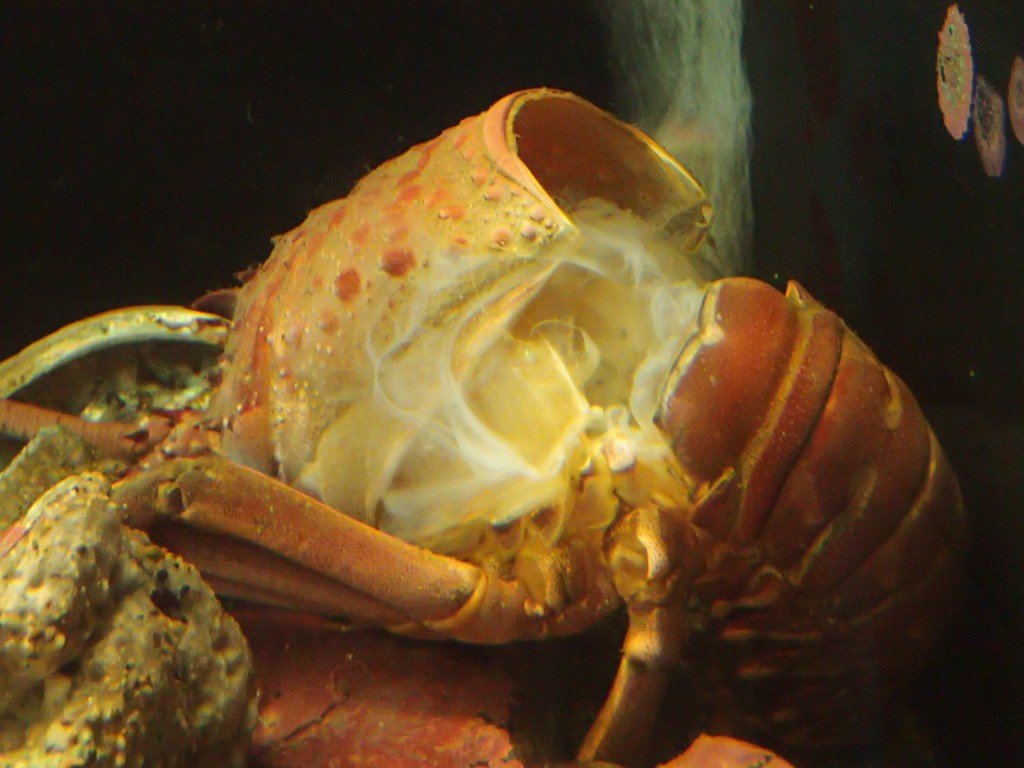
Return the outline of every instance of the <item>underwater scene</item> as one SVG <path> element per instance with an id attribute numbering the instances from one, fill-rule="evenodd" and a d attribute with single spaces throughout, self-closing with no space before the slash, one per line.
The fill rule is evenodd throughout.
<path id="1" fill-rule="evenodd" d="M 329 4 L 6 3 L 0 9 L 5 101 L 0 127 L 5 245 L 0 258 L 0 768 L 93 766 L 426 767 L 915 768 L 1024 765 L 1024 12 L 1021 2 L 760 2 L 737 0 L 345 0 Z"/>

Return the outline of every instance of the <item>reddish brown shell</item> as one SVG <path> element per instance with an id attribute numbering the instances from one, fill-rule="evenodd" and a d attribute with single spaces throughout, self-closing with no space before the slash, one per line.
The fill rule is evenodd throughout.
<path id="1" fill-rule="evenodd" d="M 731 278 L 712 285 L 705 298 L 698 330 L 682 352 L 664 392 L 660 418 L 683 465 L 705 486 L 691 517 L 705 543 L 707 572 L 691 586 L 702 607 L 694 618 L 698 648 L 708 639 L 704 670 L 723 717 L 744 732 L 773 734 L 789 744 L 834 747 L 861 742 L 887 692 L 917 672 L 956 606 L 966 526 L 958 485 L 944 454 L 910 391 L 834 314 L 820 306 L 794 282 L 784 296 L 762 282 Z"/>

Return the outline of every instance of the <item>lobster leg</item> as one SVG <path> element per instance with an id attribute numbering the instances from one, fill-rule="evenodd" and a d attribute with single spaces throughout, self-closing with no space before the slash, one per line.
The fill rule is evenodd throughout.
<path id="1" fill-rule="evenodd" d="M 537 601 L 519 581 L 502 579 L 476 566 L 404 542 L 335 511 L 320 502 L 265 475 L 213 454 L 199 458 L 175 459 L 122 481 L 114 490 L 114 499 L 125 507 L 127 524 L 149 530 L 155 540 L 166 544 L 194 562 L 224 593 L 273 605 L 339 615 L 416 636 L 453 638 L 476 643 L 497 643 L 572 631 L 592 621 L 596 612 L 605 613 L 615 598 L 584 602 L 557 615 L 537 610 Z"/>
<path id="2" fill-rule="evenodd" d="M 681 598 L 704 565 L 696 531 L 674 512 L 649 503 L 633 509 L 617 522 L 609 536 L 607 554 L 618 590 L 627 607 L 629 622 L 621 661 L 611 691 L 579 750 L 579 760 L 635 764 L 646 749 L 670 678 L 680 660 L 688 634 L 687 601 Z"/>
<path id="3" fill-rule="evenodd" d="M 112 456 L 126 460 L 136 459 L 169 434 L 172 422 L 160 416 L 149 416 L 143 424 L 138 425 L 89 421 L 80 417 L 55 411 L 31 404 L 8 399 L 0 399 L 0 433 L 27 440 L 33 437 L 44 427 L 60 426 L 81 437 L 99 450 Z"/>
<path id="4" fill-rule="evenodd" d="M 626 765 L 634 764 L 647 747 L 669 679 L 679 661 L 684 644 L 685 630 L 684 604 L 676 600 L 673 604 L 648 607 L 629 606 L 629 623 L 621 661 L 613 686 L 597 718 L 591 727 L 578 753 L 580 761 L 602 761 Z"/>

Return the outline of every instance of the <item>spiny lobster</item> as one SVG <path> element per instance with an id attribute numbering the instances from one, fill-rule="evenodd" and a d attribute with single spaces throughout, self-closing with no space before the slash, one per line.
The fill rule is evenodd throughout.
<path id="1" fill-rule="evenodd" d="M 127 427 L 32 411 L 36 423 L 60 419 L 131 456 L 132 468 L 114 491 L 129 520 L 194 561 L 221 594 L 378 625 L 409 635 L 491 644 L 581 631 L 624 604 L 630 618 L 618 676 L 580 751 L 581 758 L 633 762 L 656 717 L 668 676 L 686 654 L 701 671 L 723 728 L 799 748 L 837 748 L 862 739 L 886 693 L 912 677 L 954 611 L 966 525 L 956 478 L 910 391 L 839 319 L 792 282 L 784 296 L 758 280 L 718 276 L 706 236 L 712 210 L 697 182 L 649 138 L 571 94 L 544 89 L 520 92 L 372 172 L 344 199 L 317 208 L 301 226 L 280 238 L 272 256 L 239 291 L 220 379 L 209 410 Z M 161 335 L 154 309 L 138 309 L 118 344 Z M 0 402 L 0 424 L 25 434 L 28 405 Z M 69 357 L 89 349 L 98 321 L 64 333 L 84 340 Z M 34 376 L 32 348 L 6 364 Z M 180 309 L 179 321 L 216 326 L 217 318 Z"/>

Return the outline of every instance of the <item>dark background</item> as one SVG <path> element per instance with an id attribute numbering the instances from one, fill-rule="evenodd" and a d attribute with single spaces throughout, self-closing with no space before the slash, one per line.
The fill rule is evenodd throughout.
<path id="1" fill-rule="evenodd" d="M 519 88 L 544 85 L 570 89 L 616 112 L 615 77 L 600 19 L 589 5 L 572 0 L 401 2 L 142 4 L 4 3 L 0 8 L 0 195 L 0 359 L 70 320 L 114 307 L 140 303 L 187 303 L 209 289 L 233 285 L 234 273 L 267 257 L 271 236 L 297 225 L 311 207 L 344 194 L 370 168 Z M 935 101 L 935 45 L 946 2 L 822 3 L 750 2 L 744 43 L 754 100 L 755 273 L 778 284 L 793 276 L 839 312 L 917 392 L 955 462 L 975 521 L 971 591 L 953 643 L 918 697 L 949 765 L 1024 765 L 1024 519 L 1024 148 L 1009 137 L 1009 157 L 1003 179 L 985 177 L 971 136 L 959 144 L 946 134 Z M 978 70 L 1004 94 L 1012 57 L 1024 53 L 1024 6 L 1008 1 L 961 3 L 971 28 Z"/>

